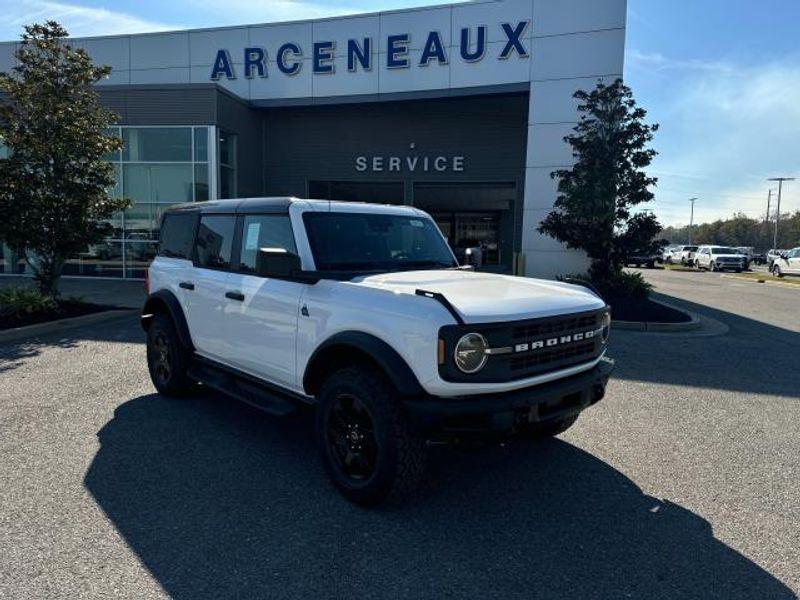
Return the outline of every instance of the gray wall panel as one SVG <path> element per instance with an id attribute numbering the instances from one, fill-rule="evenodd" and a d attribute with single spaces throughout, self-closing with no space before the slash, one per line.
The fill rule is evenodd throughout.
<path id="1" fill-rule="evenodd" d="M 97 91 L 103 104 L 120 114 L 120 124 L 127 125 L 207 125 L 216 123 L 216 86 L 202 84 L 200 85 L 188 85 L 99 87 Z"/>
<path id="2" fill-rule="evenodd" d="M 241 197 L 250 197 L 264 195 L 263 175 L 263 112 L 251 108 L 242 101 L 224 92 L 219 92 L 217 99 L 217 123 L 220 129 L 236 133 L 237 137 L 238 168 L 237 175 L 237 195 Z"/>
<path id="3" fill-rule="evenodd" d="M 304 194 L 306 179 L 367 181 L 393 180 L 420 181 L 516 181 L 524 179 L 528 101 L 526 93 L 467 98 L 353 105 L 298 107 L 265 110 L 267 147 L 265 164 L 267 193 Z M 356 156 L 464 156 L 464 172 L 419 172 L 409 173 L 357 171 L 355 167 Z"/>

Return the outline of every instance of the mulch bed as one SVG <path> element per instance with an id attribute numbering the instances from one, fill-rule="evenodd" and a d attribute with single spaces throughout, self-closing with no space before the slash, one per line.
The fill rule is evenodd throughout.
<path id="1" fill-rule="evenodd" d="M 613 320 L 626 321 L 660 323 L 681 323 L 690 321 L 691 317 L 684 312 L 671 308 L 648 299 L 644 300 L 631 300 L 630 298 L 616 299 L 611 298 L 607 300 L 610 306 Z"/>
<path id="2" fill-rule="evenodd" d="M 20 327 L 86 315 L 115 309 L 119 307 L 64 300 L 58 302 L 58 308 L 54 311 L 46 311 L 23 315 L 19 317 L 0 315 L 0 331 Z"/>

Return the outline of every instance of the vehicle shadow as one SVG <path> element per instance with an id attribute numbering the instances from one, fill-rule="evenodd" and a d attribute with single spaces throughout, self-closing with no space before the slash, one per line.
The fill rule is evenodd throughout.
<path id="1" fill-rule="evenodd" d="M 85 476 L 85 486 L 160 585 L 174 598 L 230 597 L 319 598 L 376 597 L 438 598 L 447 597 L 559 598 L 656 597 L 794 598 L 791 591 L 759 566 L 715 538 L 708 522 L 679 505 L 647 496 L 621 472 L 569 443 L 557 440 L 536 444 L 432 449 L 428 480 L 419 492 L 403 503 L 368 511 L 347 503 L 328 485 L 313 446 L 311 415 L 304 413 L 279 420 L 210 394 L 179 401 L 154 394 L 135 398 L 120 406 L 98 435 L 100 448 Z"/>
<path id="2" fill-rule="evenodd" d="M 797 350 L 800 346 L 800 333 L 778 327 L 735 314 L 663 294 L 652 294 L 655 298 L 722 322 L 730 328 L 724 335 L 704 335 L 700 332 L 658 334 L 612 330 L 609 352 L 618 362 L 613 378 L 632 380 L 800 398 L 800 388 L 789 374 L 798 372 Z"/>

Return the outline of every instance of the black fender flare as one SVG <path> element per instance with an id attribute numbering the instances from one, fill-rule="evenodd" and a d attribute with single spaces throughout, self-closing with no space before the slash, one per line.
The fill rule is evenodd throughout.
<path id="1" fill-rule="evenodd" d="M 365 354 L 381 368 L 398 391 L 404 396 L 424 396 L 425 392 L 414 373 L 404 359 L 387 343 L 374 335 L 357 331 L 347 331 L 335 334 L 320 344 L 312 354 L 307 363 L 303 377 L 303 388 L 307 391 L 318 389 L 320 383 L 313 381 L 315 374 L 320 372 L 320 366 L 324 372 L 327 355 L 332 356 L 347 348 L 352 348 Z"/>
<path id="2" fill-rule="evenodd" d="M 146 301 L 142 310 L 140 323 L 143 329 L 147 331 L 150 322 L 155 314 L 161 312 L 165 312 L 171 317 L 176 328 L 179 339 L 182 345 L 190 351 L 194 351 L 194 346 L 189 331 L 188 325 L 182 308 L 176 296 L 170 290 L 160 290 L 150 295 Z"/>

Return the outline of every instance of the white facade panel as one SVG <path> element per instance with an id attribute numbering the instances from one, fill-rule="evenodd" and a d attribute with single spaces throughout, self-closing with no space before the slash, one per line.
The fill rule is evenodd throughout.
<path id="1" fill-rule="evenodd" d="M 291 98 L 308 98 L 313 96 L 313 89 L 311 61 L 307 59 L 298 61 L 301 66 L 299 71 L 294 75 L 285 75 L 279 71 L 277 64 L 273 61 L 267 62 L 267 69 L 268 77 L 263 79 L 257 77 L 250 80 L 250 98 L 282 99 Z"/>
<path id="2" fill-rule="evenodd" d="M 379 49 L 378 45 L 380 40 L 380 18 L 378 15 L 325 20 L 313 22 L 313 38 L 314 42 L 331 41 L 335 42 L 334 56 L 347 56 L 348 39 L 358 40 L 359 45 L 363 45 L 364 38 L 371 38 L 372 52 L 377 55 Z"/>
<path id="3" fill-rule="evenodd" d="M 414 9 L 403 11 L 384 13 L 380 14 L 380 53 L 386 53 L 388 36 L 393 35 L 407 34 L 409 38 L 409 48 L 413 50 L 421 50 L 427 41 L 430 32 L 435 31 L 439 33 L 444 46 L 451 46 L 451 7 L 428 9 Z"/>
<path id="4" fill-rule="evenodd" d="M 14 56 L 17 47 L 16 43 L 4 43 L 0 45 L 0 72 L 8 72 L 16 63 Z"/>
<path id="5" fill-rule="evenodd" d="M 223 77 L 219 79 L 216 83 L 220 86 L 230 91 L 240 97 L 247 97 L 250 93 L 251 80 L 241 77 L 233 80 L 229 80 Z M 190 70 L 190 83 L 208 83 L 208 78 L 210 70 L 210 66 L 193 66 Z"/>
<path id="6" fill-rule="evenodd" d="M 574 123 L 579 119 L 578 107 L 579 101 L 572 96 L 577 90 L 592 91 L 600 80 L 608 85 L 614 81 L 614 76 L 599 78 L 586 78 L 540 81 L 531 83 L 529 114 L 529 122 L 533 124 Z"/>
<path id="7" fill-rule="evenodd" d="M 97 85 L 101 86 L 127 85 L 131 83 L 130 78 L 130 70 L 113 70 L 108 77 L 98 82 Z"/>
<path id="8" fill-rule="evenodd" d="M 470 28 L 474 38 L 476 28 L 481 25 L 486 25 L 487 42 L 505 42 L 507 38 L 501 26 L 503 22 L 515 24 L 521 21 L 532 21 L 534 0 L 493 0 L 485 2 L 469 2 L 452 6 L 452 35 L 453 45 L 460 44 L 461 28 Z M 520 37 L 525 40 L 530 40 L 533 34 L 534 28 L 530 23 Z"/>
<path id="9" fill-rule="evenodd" d="M 244 61 L 244 48 L 249 46 L 249 32 L 247 28 L 218 29 L 205 31 L 193 31 L 189 33 L 189 52 L 192 67 L 199 66 L 213 66 L 218 49 L 223 49 L 228 51 L 233 62 L 238 65 L 242 65 Z M 211 68 L 206 70 L 210 74 Z M 210 75 L 206 75 L 207 82 Z"/>
<path id="10" fill-rule="evenodd" d="M 623 68 L 625 31 L 621 29 L 539 38 L 533 37 L 533 58 L 532 79 L 536 81 L 554 79 L 597 77 L 607 75 L 621 75 Z"/>
<path id="11" fill-rule="evenodd" d="M 188 71 L 189 63 L 189 32 L 179 32 L 174 33 L 139 35 L 130 36 L 131 54 L 131 70 L 154 69 L 165 69 L 171 67 L 182 67 Z"/>
<path id="12" fill-rule="evenodd" d="M 551 174 L 555 169 L 548 167 L 528 167 L 526 170 L 525 185 L 526 191 L 525 206 L 525 210 L 535 210 L 548 209 L 552 208 L 554 202 L 557 194 L 557 181 L 552 178 Z M 530 189 L 530 193 L 526 192 Z"/>
<path id="13" fill-rule="evenodd" d="M 547 36 L 607 29 L 624 28 L 626 19 L 626 0 L 534 0 L 533 22 L 534 26 L 534 36 Z"/>
<path id="14" fill-rule="evenodd" d="M 574 125 L 570 123 L 558 123 L 554 124 L 540 124 L 530 125 L 528 131 L 528 147 L 526 167 L 551 167 L 555 168 L 568 167 L 573 164 L 572 149 L 562 138 L 572 133 Z"/>
<path id="15" fill-rule="evenodd" d="M 174 68 L 148 69 L 130 71 L 130 84 L 161 84 L 190 83 L 190 69 L 187 67 L 176 67 Z"/>
<path id="16" fill-rule="evenodd" d="M 380 93 L 393 93 L 411 91 L 445 89 L 450 88 L 450 66 L 441 64 L 435 61 L 423 67 L 418 66 L 422 54 L 422 50 L 412 50 L 408 53 L 409 67 L 392 69 L 383 69 L 380 73 Z M 386 55 L 382 54 L 378 57 L 382 65 L 386 65 Z"/>
<path id="17" fill-rule="evenodd" d="M 268 61 L 274 62 L 280 47 L 286 43 L 294 43 L 300 48 L 302 55 L 298 59 L 310 59 L 312 54 L 313 32 L 313 22 L 268 25 L 248 27 L 248 45 L 266 49 Z M 243 50 L 245 46 L 244 39 L 235 47 L 235 52 L 243 56 Z"/>
<path id="18" fill-rule="evenodd" d="M 128 70 L 130 67 L 130 38 L 124 37 L 115 37 L 113 38 L 101 38 L 85 40 L 80 43 L 90 56 L 95 64 L 103 64 L 111 66 L 115 70 Z"/>
<path id="19" fill-rule="evenodd" d="M 531 60 L 528 56 L 522 58 L 515 56 L 509 59 L 499 60 L 495 59 L 505 46 L 505 42 L 492 42 L 487 44 L 486 56 L 482 60 L 474 62 L 466 62 L 456 59 L 451 60 L 451 87 L 454 88 L 508 84 L 513 83 L 527 82 L 530 77 Z M 458 57 L 459 48 L 454 46 L 451 51 Z"/>
<path id="20" fill-rule="evenodd" d="M 344 96 L 349 95 L 374 94 L 379 93 L 379 71 L 374 65 L 369 71 L 365 70 L 359 65 L 356 71 L 348 73 L 346 56 L 336 56 L 333 62 L 335 73 L 330 75 L 317 75 L 312 78 L 314 97 Z"/>

